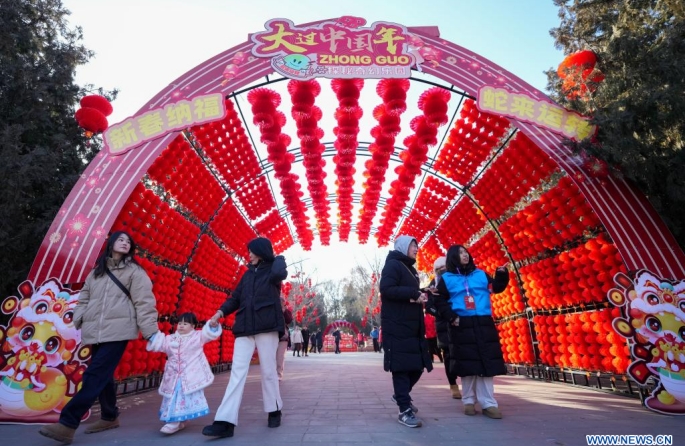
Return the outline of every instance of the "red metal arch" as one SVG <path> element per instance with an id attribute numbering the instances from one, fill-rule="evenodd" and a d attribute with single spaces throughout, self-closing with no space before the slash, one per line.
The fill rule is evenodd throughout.
<path id="1" fill-rule="evenodd" d="M 325 336 L 329 334 L 332 331 L 339 328 L 347 328 L 354 332 L 355 336 L 359 334 L 359 330 L 357 326 L 349 321 L 342 320 L 338 320 L 331 323 L 324 329 L 323 334 Z"/>
<path id="2" fill-rule="evenodd" d="M 102 235 L 108 232 L 137 184 L 157 157 L 179 135 L 178 130 L 147 142 L 120 156 L 109 156 L 105 149 L 90 164 L 68 197 L 51 226 L 40 248 L 28 277 L 38 284 L 49 277 L 58 277 L 64 284 L 83 281 L 102 245 Z M 546 129 L 524 122 L 508 120 L 549 156 L 552 161 L 572 179 L 601 221 L 617 248 L 628 270 L 646 268 L 665 277 L 682 277 L 685 273 L 685 255 L 645 197 L 621 178 L 610 177 L 599 183 L 578 163 L 569 149 L 562 144 L 562 137 Z M 497 85 L 508 87 L 510 92 L 526 94 L 535 99 L 545 99 L 545 95 L 502 68 L 462 47 L 440 39 L 436 29 L 430 28 L 407 28 L 413 33 L 441 52 L 446 63 L 423 67 L 425 72 L 462 89 L 474 97 L 480 88 L 496 81 Z M 222 83 L 224 67 L 239 53 L 248 54 L 254 42 L 248 41 L 222 53 L 191 70 L 163 89 L 141 108 L 140 113 L 172 103 L 180 90 L 188 97 L 216 93 L 226 96 L 273 72 L 267 59 L 251 58 L 243 66 L 240 75 Z M 203 233 L 196 234 L 198 242 Z"/>

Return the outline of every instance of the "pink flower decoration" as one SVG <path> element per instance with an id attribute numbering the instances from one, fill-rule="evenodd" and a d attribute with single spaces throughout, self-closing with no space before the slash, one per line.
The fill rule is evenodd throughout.
<path id="1" fill-rule="evenodd" d="M 91 232 L 91 235 L 95 238 L 102 238 L 106 237 L 107 233 L 107 230 L 101 226 L 100 226 Z"/>
<path id="2" fill-rule="evenodd" d="M 77 214 L 67 225 L 67 231 L 69 236 L 78 236 L 83 235 L 87 232 L 88 226 L 90 222 L 85 216 L 81 214 Z"/>

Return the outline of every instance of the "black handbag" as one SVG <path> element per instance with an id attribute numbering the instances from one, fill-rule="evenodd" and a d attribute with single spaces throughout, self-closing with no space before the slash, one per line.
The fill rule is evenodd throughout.
<path id="1" fill-rule="evenodd" d="M 107 274 L 116 285 L 127 295 L 129 299 L 131 299 L 131 295 L 129 291 L 113 273 L 107 268 L 106 267 L 106 272 Z"/>

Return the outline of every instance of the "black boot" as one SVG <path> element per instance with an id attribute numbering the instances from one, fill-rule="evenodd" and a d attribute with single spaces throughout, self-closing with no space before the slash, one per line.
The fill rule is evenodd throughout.
<path id="1" fill-rule="evenodd" d="M 280 426 L 281 422 L 281 412 L 282 411 L 278 410 L 273 412 L 269 412 L 268 417 L 268 427 L 271 428 L 275 428 Z"/>
<path id="2" fill-rule="evenodd" d="M 235 425 L 229 422 L 221 421 L 214 421 L 212 425 L 206 426 L 203 428 L 202 433 L 203 435 L 213 437 L 232 437 L 234 434 L 234 429 Z"/>

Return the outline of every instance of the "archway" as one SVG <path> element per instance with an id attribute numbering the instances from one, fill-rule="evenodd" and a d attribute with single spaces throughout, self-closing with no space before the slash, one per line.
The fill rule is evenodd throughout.
<path id="1" fill-rule="evenodd" d="M 493 303 L 510 364 L 624 374 L 630 357 L 624 341 L 608 338 L 612 330 L 601 325 L 617 316 L 605 304 L 613 275 L 645 268 L 664 277 L 681 278 L 685 270 L 685 255 L 642 194 L 619 177 L 598 177 L 562 143 L 567 129 L 583 123 L 553 104 L 541 93 L 500 67 L 459 46 L 441 39 L 435 27 L 410 28 L 390 23 L 365 24 L 344 18 L 296 26 L 282 18 L 267 22 L 266 31 L 192 69 L 154 96 L 136 115 L 111 128 L 106 135 L 107 147 L 88 167 L 50 227 L 28 277 L 37 284 L 52 276 L 64 283 L 78 283 L 84 279 L 109 230 L 127 228 L 137 234 L 142 260 L 153 279 L 162 317 L 184 310 L 194 310 L 202 320 L 215 309 L 243 271 L 246 242 L 258 233 L 272 239 L 278 252 L 297 242 L 307 247 L 316 235 L 325 242 L 335 230 L 346 241 L 353 229 L 365 243 L 372 234 L 382 246 L 398 233 L 411 233 L 422 241 L 419 267 L 425 271 L 449 244 L 468 242 L 477 261 L 488 270 L 509 260 L 517 280 Z M 341 32 L 356 36 L 395 30 L 393 36 L 405 38 L 407 58 L 369 69 L 364 60 L 326 73 L 334 80 L 294 81 L 272 73 L 278 67 L 297 71 L 298 57 L 289 62 L 278 52 L 269 60 L 264 52 L 284 30 L 298 36 L 329 36 Z M 601 324 L 593 339 L 605 350 L 587 359 L 554 350 L 561 337 L 550 338 L 549 330 L 564 325 L 564 341 L 590 322 Z M 362 76 L 378 91 L 373 106 L 362 115 L 374 125 L 362 134 L 358 98 L 363 87 Z M 326 188 L 321 167 L 330 156 L 335 164 L 336 188 Z M 330 110 L 315 112 L 320 89 L 335 100 Z M 306 166 L 306 180 L 292 176 L 293 166 Z M 534 108 L 536 114 L 530 116 L 513 106 L 515 101 Z M 222 349 L 212 359 L 215 363 L 228 360 Z M 337 205 L 338 220 L 331 223 L 332 205 Z M 354 165 L 366 180 L 355 180 Z M 290 137 L 282 131 L 285 125 L 293 125 Z M 319 65 L 333 64 L 330 53 Z M 333 122 L 322 134 L 320 122 Z M 356 157 L 369 157 L 361 168 Z M 351 211 L 359 204 L 359 219 Z M 305 186 L 311 197 L 303 200 Z M 414 93 L 413 102 L 402 96 Z"/>

